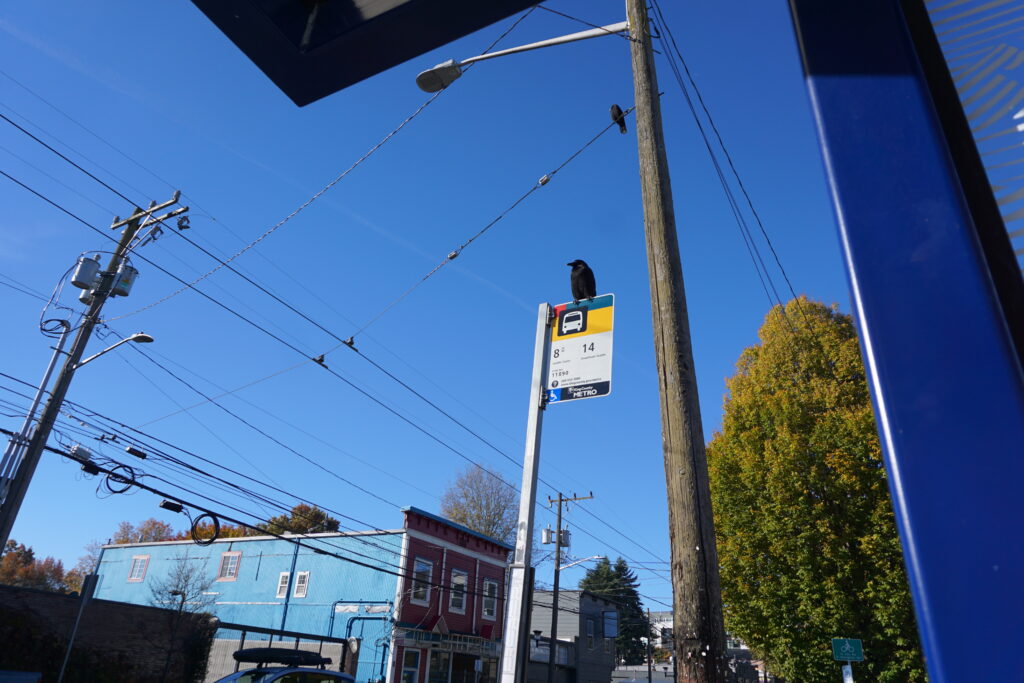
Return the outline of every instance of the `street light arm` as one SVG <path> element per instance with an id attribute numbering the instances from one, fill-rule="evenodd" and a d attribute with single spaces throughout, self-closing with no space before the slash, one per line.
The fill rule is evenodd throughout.
<path id="1" fill-rule="evenodd" d="M 76 370 L 95 359 L 113 350 L 123 344 L 129 342 L 136 342 L 143 343 L 152 342 L 153 338 L 148 335 L 141 333 L 140 332 L 121 340 L 97 353 L 81 361 L 75 365 L 73 369 Z"/>
<path id="2" fill-rule="evenodd" d="M 459 63 L 460 67 L 479 61 L 503 56 L 581 40 L 609 35 L 615 35 L 629 31 L 628 21 L 623 21 L 613 24 L 536 42 L 470 58 Z"/>
<path id="3" fill-rule="evenodd" d="M 432 68 L 422 72 L 417 76 L 416 81 L 421 90 L 428 92 L 437 92 L 445 88 L 461 76 L 463 67 L 473 63 L 479 61 L 571 42 L 609 35 L 617 35 L 629 31 L 628 21 L 624 21 L 609 25 L 507 49 L 474 57 L 458 62 L 454 60 L 449 60 Z"/>
<path id="4" fill-rule="evenodd" d="M 604 556 L 597 555 L 585 558 L 574 561 L 560 567 L 559 568 L 560 571 L 591 560 L 595 560 L 608 559 Z"/>

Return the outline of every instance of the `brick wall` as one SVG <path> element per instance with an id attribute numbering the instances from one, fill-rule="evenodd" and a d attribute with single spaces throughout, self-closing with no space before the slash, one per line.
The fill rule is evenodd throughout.
<path id="1" fill-rule="evenodd" d="M 207 615 L 182 615 L 179 622 L 176 611 L 146 606 L 93 599 L 83 612 L 65 681 L 160 681 L 170 651 L 171 658 L 167 676 L 167 682 L 201 680 L 213 632 Z M 0 669 L 43 672 L 43 681 L 55 681 L 79 606 L 78 597 L 0 585 Z"/>

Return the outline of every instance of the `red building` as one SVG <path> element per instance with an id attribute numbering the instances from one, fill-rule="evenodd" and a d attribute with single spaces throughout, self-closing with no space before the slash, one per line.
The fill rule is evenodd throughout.
<path id="1" fill-rule="evenodd" d="M 403 576 L 397 580 L 395 620 L 388 680 L 403 683 L 493 683 L 497 679 L 502 640 L 508 559 L 512 546 L 417 508 L 405 508 L 405 532 L 402 552 Z"/>

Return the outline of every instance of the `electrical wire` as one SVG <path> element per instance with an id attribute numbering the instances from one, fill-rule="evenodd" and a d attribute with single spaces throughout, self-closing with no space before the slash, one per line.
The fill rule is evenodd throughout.
<path id="1" fill-rule="evenodd" d="M 791 296 L 797 301 L 798 309 L 808 324 L 809 322 L 794 288 L 760 216 L 755 207 L 730 153 L 696 83 L 657 0 L 652 0 L 652 5 L 660 27 L 668 38 L 671 50 L 667 50 L 670 57 L 670 64 L 675 63 L 671 57 L 673 51 L 678 59 L 686 75 L 687 80 L 692 88 L 731 170 L 760 231 L 766 242 L 777 266 L 785 281 Z M 701 135 L 705 136 L 702 126 Z M 696 121 L 696 112 L 692 112 Z M 666 43 L 663 37 L 662 44 Z"/>
<path id="2" fill-rule="evenodd" d="M 589 141 L 581 148 L 577 152 L 571 156 L 557 168 L 532 187 L 528 192 L 521 197 L 511 206 L 504 212 L 478 232 L 471 237 L 459 247 L 460 248 L 448 256 L 440 265 L 436 267 L 423 278 L 416 284 L 396 300 L 390 304 L 379 314 L 369 322 L 361 328 L 360 327 L 360 332 L 365 329 L 388 310 L 398 303 L 402 299 L 410 293 L 414 289 L 435 273 L 444 265 L 449 261 L 458 256 L 459 253 L 468 246 L 475 240 L 481 236 L 502 218 L 510 211 L 533 192 L 540 187 L 547 183 L 551 176 L 552 176 L 563 168 L 574 159 L 583 151 L 590 145 L 598 139 L 602 134 L 615 125 L 614 123 L 607 127 L 596 136 Z M 369 362 L 379 369 L 385 372 L 388 376 L 397 381 L 404 387 L 408 389 L 422 399 L 425 400 L 436 409 L 438 410 L 475 436 L 481 439 L 490 446 L 507 457 L 513 462 L 517 462 L 506 454 L 502 453 L 499 448 L 497 449 L 491 444 L 485 440 L 476 433 L 471 430 L 462 423 L 455 419 L 449 414 L 440 408 L 435 404 L 426 399 L 420 394 L 414 390 L 407 384 L 398 379 L 391 373 L 384 370 L 381 366 L 370 359 L 366 358 Z M 274 335 L 258 325 L 247 319 L 239 315 L 242 319 L 257 327 L 257 328 L 273 337 L 282 343 L 288 346 L 294 350 L 298 350 L 297 348 L 289 344 L 280 338 Z M 105 183 L 104 183 L 94 176 L 83 169 L 79 166 L 63 155 L 60 155 L 63 158 L 68 161 L 84 172 L 88 174 L 109 189 L 113 191 L 123 198 L 127 200 L 128 199 L 118 192 Z M 292 307 L 278 297 L 275 296 L 276 299 L 290 308 L 294 311 L 298 313 L 311 322 L 312 322 L 322 329 L 327 330 L 303 314 L 299 312 L 293 307 Z M 634 542 L 632 538 L 623 534 L 609 525 L 603 520 L 601 520 L 604 524 L 608 526 L 624 537 Z M 246 280 L 255 285 L 265 292 L 270 293 L 263 288 L 258 285 L 253 281 L 250 278 L 243 276 Z M 204 293 L 197 289 L 196 291 L 217 303 L 219 303 L 214 300 L 210 297 Z M 33 192 L 38 195 L 40 194 L 30 189 L 22 183 L 15 180 L 19 184 Z M 28 134 L 31 135 L 31 133 L 29 133 L 16 124 L 11 123 Z M 57 154 L 61 154 L 55 150 L 47 145 L 46 146 Z M 214 256 L 206 250 L 199 247 L 202 250 L 209 255 Z M 41 143 L 45 145 L 43 142 L 34 136 L 31 136 Z M 193 241 L 185 239 L 188 241 L 194 245 L 194 246 L 198 247 Z M 232 268 L 231 270 L 240 275 L 242 274 Z M 167 271 L 156 266 L 161 270 L 170 275 Z M 145 260 L 153 265 L 152 262 L 147 259 L 143 259 Z M 13 179 L 8 174 L 4 173 L 7 177 Z M 628 113 L 632 111 L 632 107 L 626 112 Z M 351 349 L 355 350 L 353 346 L 349 345 Z M 365 358 L 367 357 L 364 354 L 360 354 Z M 237 315 L 238 315 L 235 311 L 230 311 Z M 478 463 L 473 462 L 477 465 Z M 11 121 L 8 119 L 9 123 Z M 124 317 L 123 315 L 119 317 Z M 335 372 L 331 374 L 336 374 Z"/>
<path id="3" fill-rule="evenodd" d="M 411 114 L 363 155 L 302 204 L 241 249 L 226 259 L 222 260 L 218 265 L 197 279 L 157 301 L 137 310 L 113 319 L 114 320 L 136 314 L 154 307 L 182 293 L 213 274 L 257 245 L 291 220 L 336 185 L 371 156 L 398 133 L 445 92 L 441 90 L 431 96 Z M 520 17 L 487 48 L 486 53 L 523 21 L 535 8 L 531 8 Z"/>
<path id="4" fill-rule="evenodd" d="M 322 363 L 317 363 L 325 370 L 392 414 L 444 448 L 470 463 L 479 466 L 477 462 L 387 404 Z M 0 169 L 0 173 L 17 184 L 94 231 L 112 240 L 111 236 L 99 230 L 69 210 Z M 197 293 L 290 348 L 306 357 L 305 353 L 272 333 L 211 297 L 197 288 L 192 287 Z M 183 282 L 180 278 L 140 254 L 136 256 L 178 281 Z M 574 525 L 586 535 L 600 542 L 598 538 L 578 524 Z M 622 556 L 629 558 L 629 556 L 609 544 L 607 545 Z M 581 149 L 558 168 L 563 167 L 583 150 Z M 470 242 L 484 232 L 480 232 L 468 241 Z M 505 485 L 509 484 L 501 480 Z M 482 469 L 489 472 L 487 468 Z"/>

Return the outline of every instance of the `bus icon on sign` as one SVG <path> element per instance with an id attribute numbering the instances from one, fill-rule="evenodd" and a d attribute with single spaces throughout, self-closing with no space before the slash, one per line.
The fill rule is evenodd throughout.
<path id="1" fill-rule="evenodd" d="M 559 331 L 559 335 L 565 335 L 582 332 L 586 330 L 586 321 L 585 308 L 563 312 L 560 322 Z"/>

